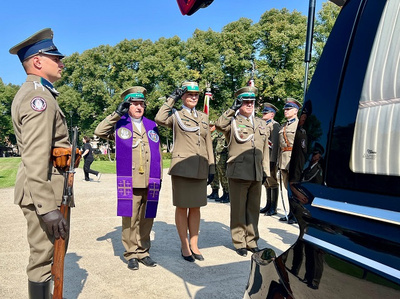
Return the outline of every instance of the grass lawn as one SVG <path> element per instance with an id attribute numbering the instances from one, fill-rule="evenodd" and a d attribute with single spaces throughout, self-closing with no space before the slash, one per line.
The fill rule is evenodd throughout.
<path id="1" fill-rule="evenodd" d="M 0 188 L 4 188 L 13 187 L 15 183 L 15 180 L 18 168 L 21 158 L 17 158 L 13 157 L 14 158 L 0 158 Z M 115 162 L 105 161 L 94 161 L 91 168 L 102 173 L 107 173 L 116 174 L 116 167 Z M 163 159 L 163 168 L 168 168 L 170 165 L 170 159 Z M 83 159 L 80 164 L 79 168 L 83 168 Z"/>

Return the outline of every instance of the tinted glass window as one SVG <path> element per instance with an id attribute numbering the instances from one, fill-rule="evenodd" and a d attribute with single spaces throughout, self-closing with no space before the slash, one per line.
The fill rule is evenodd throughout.
<path id="1" fill-rule="evenodd" d="M 398 12 L 399 1 L 388 1 L 388 8 L 385 1 L 370 0 L 362 10 L 355 31 L 345 69 L 341 91 L 339 93 L 339 101 L 333 127 L 328 161 L 327 184 L 335 187 L 386 194 L 396 195 L 400 194 L 400 187 L 398 175 L 399 170 L 395 165 L 399 163 L 399 105 L 396 99 L 399 95 L 398 48 Z M 389 105 L 388 100 L 393 100 Z"/>

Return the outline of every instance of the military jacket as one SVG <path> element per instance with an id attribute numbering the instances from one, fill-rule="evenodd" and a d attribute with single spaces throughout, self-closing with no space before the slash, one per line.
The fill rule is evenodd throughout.
<path id="1" fill-rule="evenodd" d="M 132 121 L 132 188 L 147 188 L 149 180 L 151 155 L 147 133 L 143 124 L 141 124 L 141 131 L 140 133 L 136 126 Z M 96 135 L 104 139 L 115 140 L 115 132 L 116 124 L 121 118 L 115 111 L 113 113 L 107 116 L 103 121 L 99 123 L 95 130 Z M 161 146 L 160 145 L 159 150 L 160 157 L 162 157 Z M 162 170 L 162 158 L 160 160 L 160 169 Z M 161 180 L 162 178 L 162 171 L 161 172 Z"/>
<path id="2" fill-rule="evenodd" d="M 156 123 L 167 128 L 172 128 L 174 137 L 173 144 L 171 165 L 169 171 L 170 175 L 180 176 L 189 178 L 206 179 L 209 173 L 215 174 L 215 166 L 211 135 L 209 128 L 208 117 L 205 113 L 196 110 L 197 116 L 192 114 L 186 109 L 177 110 L 173 109 L 174 101 L 172 98 L 168 98 L 166 102 L 162 105 L 155 118 Z"/>
<path id="3" fill-rule="evenodd" d="M 216 130 L 214 131 L 213 131 L 211 136 L 213 145 L 214 151 L 216 154 L 226 154 L 228 150 L 227 151 L 227 146 L 225 138 L 223 134 L 223 133 L 220 132 Z"/>
<path id="4" fill-rule="evenodd" d="M 66 119 L 56 100 L 58 93 L 49 82 L 38 76 L 28 74 L 27 79 L 16 94 L 12 103 L 11 111 L 14 130 L 16 137 L 19 150 L 22 160 L 17 173 L 14 195 L 14 200 L 15 204 L 23 205 L 34 204 L 38 214 L 41 215 L 56 209 L 61 202 L 63 193 L 64 181 L 63 171 L 57 168 L 53 167 L 51 160 L 52 147 L 57 147 L 70 148 L 67 123 Z"/>
<path id="5" fill-rule="evenodd" d="M 280 124 L 273 119 L 271 119 L 271 121 L 267 123 L 267 129 L 269 132 L 269 138 L 270 158 L 270 162 L 272 162 L 276 163 L 278 160 L 278 155 L 280 147 L 279 142 L 279 132 L 281 128 Z"/>
<path id="6" fill-rule="evenodd" d="M 298 124 L 299 120 L 297 118 L 293 121 L 289 121 L 285 123 L 279 132 L 279 143 L 280 149 L 278 162 L 279 168 L 285 170 L 289 171 L 289 165 L 291 157 L 293 145 Z"/>
<path id="7" fill-rule="evenodd" d="M 261 119 L 257 118 L 253 118 L 254 125 L 247 119 L 239 115 L 235 116 L 235 111 L 229 108 L 216 122 L 216 129 L 223 132 L 228 143 L 227 177 L 231 178 L 255 181 L 262 181 L 264 174 L 270 176 L 268 137 L 269 137 L 265 122 Z"/>

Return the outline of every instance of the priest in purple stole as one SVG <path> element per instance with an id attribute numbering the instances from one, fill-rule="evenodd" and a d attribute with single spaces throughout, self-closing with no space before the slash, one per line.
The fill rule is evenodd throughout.
<path id="1" fill-rule="evenodd" d="M 115 112 L 105 118 L 96 128 L 95 134 L 102 138 L 115 140 L 116 146 L 117 188 L 117 215 L 122 217 L 122 242 L 125 248 L 124 257 L 127 261 L 129 269 L 137 270 L 140 262 L 147 266 L 152 267 L 156 266 L 156 262 L 149 256 L 150 242 L 150 234 L 156 214 L 162 176 L 162 156 L 157 126 L 155 122 L 143 117 L 146 105 L 145 98 L 147 92 L 144 87 L 136 86 L 124 91 L 121 96 L 122 100 Z"/>

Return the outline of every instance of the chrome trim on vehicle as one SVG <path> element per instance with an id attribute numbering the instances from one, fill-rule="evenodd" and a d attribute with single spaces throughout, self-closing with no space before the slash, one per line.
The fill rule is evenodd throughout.
<path id="1" fill-rule="evenodd" d="M 303 236 L 303 240 L 304 240 L 321 247 L 339 254 L 364 265 L 378 270 L 397 279 L 400 279 L 400 271 L 396 269 L 376 261 L 342 248 L 322 240 L 306 234 Z"/>
<path id="2" fill-rule="evenodd" d="M 344 202 L 340 202 L 321 198 L 315 197 L 311 205 L 311 206 L 343 213 L 376 220 L 393 224 L 400 225 L 400 213 L 388 210 L 357 205 L 352 204 Z"/>

